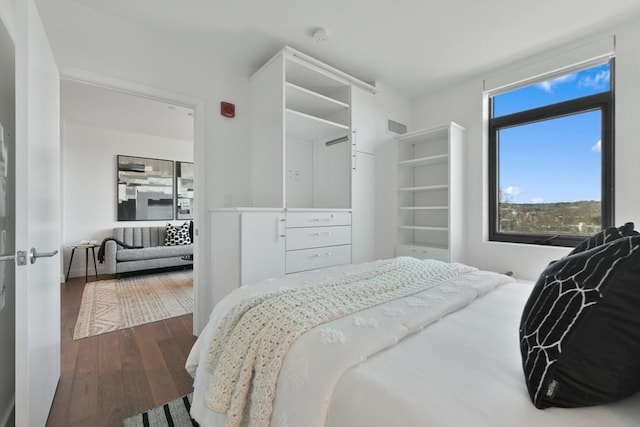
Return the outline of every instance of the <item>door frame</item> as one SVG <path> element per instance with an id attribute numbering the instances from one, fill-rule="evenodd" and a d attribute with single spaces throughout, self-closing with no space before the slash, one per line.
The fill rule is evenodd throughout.
<path id="1" fill-rule="evenodd" d="M 154 87 L 116 78 L 102 74 L 75 68 L 60 68 L 60 79 L 91 85 L 149 99 L 165 102 L 194 110 L 194 171 L 195 176 L 194 189 L 194 240 L 193 244 L 194 264 L 194 286 L 193 334 L 197 337 L 206 324 L 209 316 L 208 308 L 210 297 L 210 289 L 207 285 L 207 273 L 206 264 L 200 261 L 208 259 L 209 246 L 207 237 L 209 225 L 205 197 L 204 185 L 206 177 L 204 164 L 202 160 L 196 161 L 195 159 L 205 159 L 206 154 L 205 135 L 206 124 L 205 119 L 205 100 L 181 94 Z"/>

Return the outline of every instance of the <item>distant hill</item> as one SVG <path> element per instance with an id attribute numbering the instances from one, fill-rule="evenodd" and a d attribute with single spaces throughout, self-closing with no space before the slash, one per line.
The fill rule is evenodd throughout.
<path id="1" fill-rule="evenodd" d="M 591 235 L 601 230 L 601 203 L 597 201 L 579 201 L 577 202 L 549 203 L 535 203 L 523 204 L 504 202 L 499 203 L 500 219 L 500 231 L 505 232 L 554 234 L 576 234 Z"/>

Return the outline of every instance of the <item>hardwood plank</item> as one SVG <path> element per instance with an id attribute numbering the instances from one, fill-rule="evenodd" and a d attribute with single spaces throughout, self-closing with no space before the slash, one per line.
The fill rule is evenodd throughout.
<path id="1" fill-rule="evenodd" d="M 72 379 L 66 378 L 62 374 L 56 390 L 47 422 L 46 426 L 64 426 L 68 425 L 68 418 L 67 403 L 69 400 L 70 393 L 72 386 Z"/>
<path id="2" fill-rule="evenodd" d="M 191 324 L 192 315 L 184 315 L 164 320 L 169 330 L 175 343 L 174 345 L 181 350 L 184 357 L 185 362 L 194 343 L 195 343 L 196 337 L 192 335 L 192 328 Z"/>
<path id="3" fill-rule="evenodd" d="M 138 344 L 144 367 L 149 383 L 155 406 L 163 404 L 175 398 L 179 393 L 174 383 L 157 341 L 169 337 L 169 332 L 163 322 L 155 322 L 136 327 L 134 331 Z"/>
<path id="4" fill-rule="evenodd" d="M 68 421 L 70 425 L 96 425 L 98 393 L 98 366 L 97 362 L 98 356 L 98 337 L 84 338 L 78 349 L 77 361 L 72 383 L 72 387 L 69 399 L 74 404 L 69 407 Z"/>
<path id="5" fill-rule="evenodd" d="M 98 403 L 98 420 L 105 425 L 119 425 L 129 412 L 129 408 L 125 398 L 124 383 L 122 376 L 122 366 L 120 356 L 120 345 L 119 334 L 115 333 L 108 333 L 99 336 L 98 355 L 98 384 L 100 392 Z"/>
<path id="6" fill-rule="evenodd" d="M 68 425 L 68 411 L 74 377 L 79 345 L 79 342 L 72 340 L 73 331 L 77 317 L 77 310 L 66 309 L 77 305 L 79 308 L 83 287 L 73 281 L 61 284 L 61 376 L 56 391 L 48 420 L 47 425 L 56 426 Z"/>
<path id="7" fill-rule="evenodd" d="M 158 341 L 159 347 L 166 365 L 175 387 L 179 395 L 184 395 L 193 391 L 193 379 L 187 372 L 184 367 L 186 361 L 186 357 L 180 349 L 172 338 Z"/>
<path id="8" fill-rule="evenodd" d="M 150 386 L 144 367 L 136 338 L 133 331 L 134 327 L 119 332 L 120 346 L 120 353 L 122 368 L 122 374 L 125 392 L 125 398 L 128 403 L 128 416 L 134 415 L 155 406 L 154 404 Z"/>

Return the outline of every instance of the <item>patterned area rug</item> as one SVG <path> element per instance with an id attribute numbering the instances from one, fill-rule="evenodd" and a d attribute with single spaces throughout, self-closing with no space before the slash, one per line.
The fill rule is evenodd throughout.
<path id="1" fill-rule="evenodd" d="M 196 427 L 200 425 L 191 418 L 189 414 L 192 398 L 192 394 L 190 394 L 171 401 L 160 407 L 155 408 L 141 414 L 125 419 L 123 423 L 123 427 Z"/>
<path id="2" fill-rule="evenodd" d="M 78 317 L 74 332 L 74 340 L 182 315 L 193 312 L 193 273 L 190 269 L 174 272 L 134 276 L 118 279 L 90 282 L 85 285 Z"/>

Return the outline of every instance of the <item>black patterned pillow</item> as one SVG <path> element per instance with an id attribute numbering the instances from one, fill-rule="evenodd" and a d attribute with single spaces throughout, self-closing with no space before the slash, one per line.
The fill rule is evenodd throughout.
<path id="1" fill-rule="evenodd" d="M 525 379 L 531 400 L 537 408 L 590 406 L 614 401 L 640 391 L 640 236 L 619 238 L 609 243 L 563 258 L 547 267 L 538 280 L 524 308 L 520 326 L 520 345 Z"/>
<path id="2" fill-rule="evenodd" d="M 610 227 L 602 231 L 583 241 L 568 254 L 571 255 L 591 249 L 595 247 L 623 237 L 638 235 L 639 233 L 634 230 L 634 222 L 626 222 L 623 226 L 617 227 Z"/>
<path id="3" fill-rule="evenodd" d="M 168 223 L 167 223 L 166 227 L 166 231 L 165 246 L 187 245 L 191 244 L 191 240 L 189 232 L 190 225 L 189 222 L 186 222 L 182 225 L 178 226 L 174 226 Z"/>

